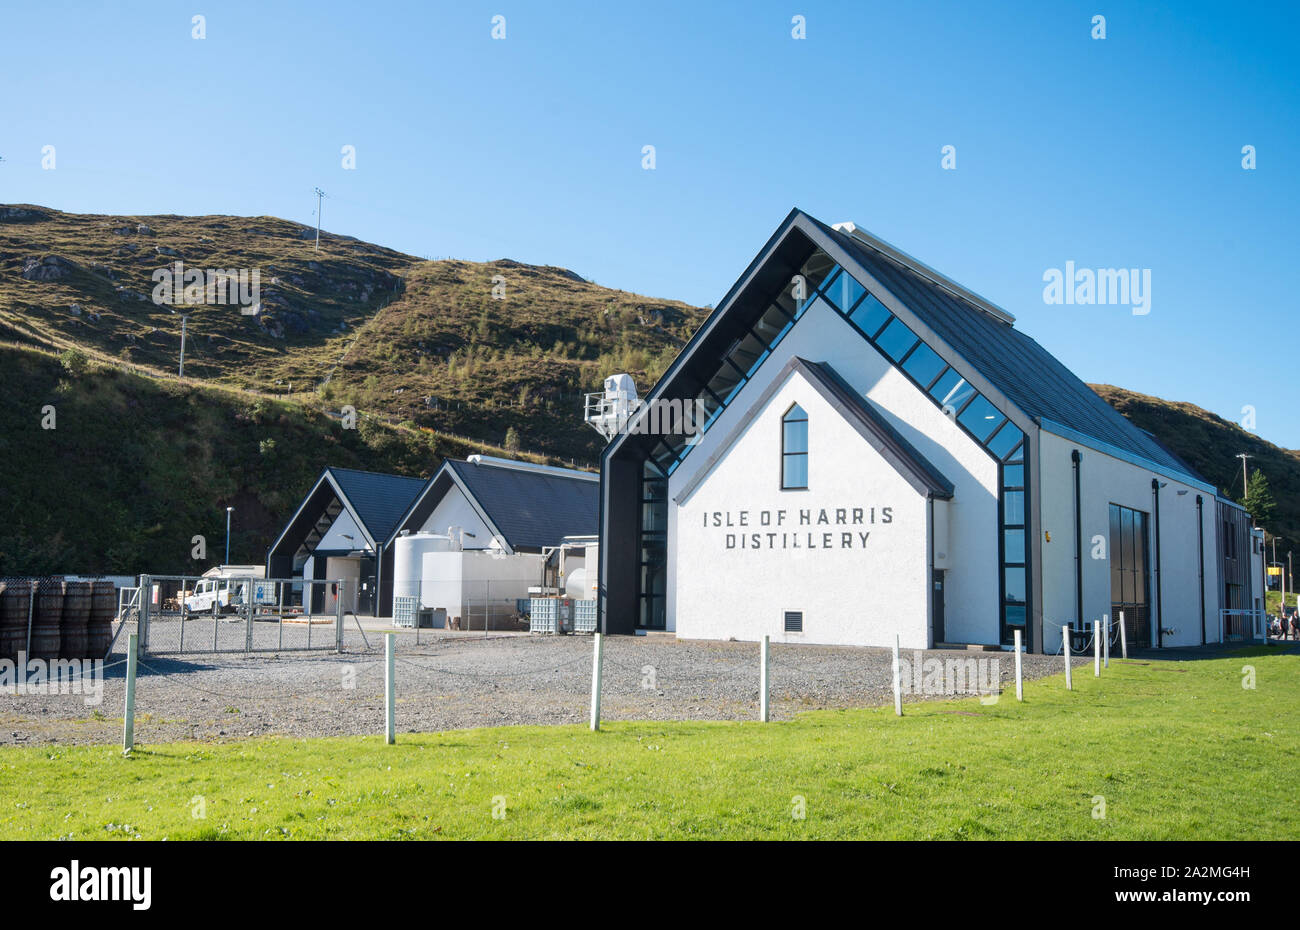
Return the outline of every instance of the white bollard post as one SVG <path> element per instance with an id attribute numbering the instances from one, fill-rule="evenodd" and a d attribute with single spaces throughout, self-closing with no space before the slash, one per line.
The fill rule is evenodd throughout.
<path id="1" fill-rule="evenodd" d="M 1094 677 L 1099 677 L 1101 668 L 1101 625 L 1100 621 L 1094 621 Z"/>
<path id="2" fill-rule="evenodd" d="M 390 745 L 395 744 L 395 633 L 385 633 L 385 719 L 386 743 Z"/>
<path id="3" fill-rule="evenodd" d="M 762 638 L 761 651 L 760 684 L 760 718 L 762 722 L 769 722 L 770 716 L 769 693 L 769 668 L 770 646 L 770 636 L 766 634 Z"/>
<path id="4" fill-rule="evenodd" d="M 1105 635 L 1103 643 L 1103 667 L 1109 669 L 1109 649 L 1110 629 L 1112 624 L 1108 614 L 1103 614 L 1103 626 L 1105 630 Z"/>
<path id="5" fill-rule="evenodd" d="M 1126 629 L 1125 627 L 1124 612 L 1120 611 L 1119 616 L 1121 647 L 1121 654 L 1123 659 L 1127 660 L 1128 657 L 1127 652 Z"/>
<path id="6" fill-rule="evenodd" d="M 130 753 L 133 749 L 134 719 L 135 694 L 137 666 L 138 633 L 130 633 L 128 637 L 127 650 L 126 690 L 124 715 L 123 753 Z"/>
<path id="7" fill-rule="evenodd" d="M 1022 631 L 1017 628 L 1014 632 L 1015 668 L 1016 700 L 1023 701 L 1022 653 Z"/>
<path id="8" fill-rule="evenodd" d="M 1065 668 L 1066 686 L 1067 690 L 1072 690 L 1071 666 L 1070 659 L 1070 652 L 1069 625 L 1062 625 L 1062 632 L 1063 641 L 1062 648 L 1065 664 Z"/>
<path id="9" fill-rule="evenodd" d="M 896 633 L 892 654 L 893 689 L 894 694 L 895 710 L 897 716 L 902 716 L 902 701 L 900 647 L 899 637 Z"/>
<path id="10" fill-rule="evenodd" d="M 601 633 L 597 632 L 594 634 L 594 645 L 590 713 L 590 729 L 597 732 L 600 728 L 601 698 L 603 655 L 603 638 Z"/>

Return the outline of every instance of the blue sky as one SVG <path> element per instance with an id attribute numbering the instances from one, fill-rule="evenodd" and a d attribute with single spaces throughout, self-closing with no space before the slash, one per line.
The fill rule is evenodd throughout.
<path id="1" fill-rule="evenodd" d="M 1300 116 L 1295 4 L 1124 3 L 610 2 L 193 2 L 8 4 L 3 13 L 0 202 L 32 202 L 74 212 L 274 215 L 313 222 L 313 185 L 325 188 L 324 227 L 422 256 L 517 260 L 568 267 L 603 285 L 705 305 L 719 299 L 793 205 L 829 222 L 851 219 L 1011 311 L 1022 327 L 1084 378 L 1195 403 L 1236 421 L 1250 404 L 1263 438 L 1300 449 L 1295 286 Z M 1127 307 L 1045 305 L 1043 273 L 1069 261 L 1079 268 L 1151 269 L 1151 313 L 1136 317 Z M 656 169 L 642 170 L 642 146 L 656 146 Z M 343 145 L 356 146 L 356 170 L 341 167 Z M 41 148 L 55 145 L 56 168 L 42 170 Z M 1090 37 L 1095 14 L 1106 16 L 1106 39 Z M 805 16 L 807 39 L 791 38 L 794 15 Z M 191 38 L 195 14 L 206 16 L 206 39 Z M 496 14 L 506 17 L 506 39 L 490 38 Z M 1256 170 L 1242 169 L 1244 145 L 1256 148 Z M 956 169 L 940 166 L 945 145 L 956 148 Z"/>

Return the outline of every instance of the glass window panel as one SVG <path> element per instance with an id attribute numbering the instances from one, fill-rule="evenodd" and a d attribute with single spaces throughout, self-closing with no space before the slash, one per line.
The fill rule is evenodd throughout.
<path id="1" fill-rule="evenodd" d="M 1008 420 L 987 443 L 988 449 L 999 459 L 1004 458 L 1017 444 L 1023 440 L 1023 433 Z"/>
<path id="2" fill-rule="evenodd" d="M 833 260 L 818 248 L 807 260 L 799 272 L 804 277 L 806 284 L 806 295 L 810 299 L 813 294 L 822 284 L 838 268 Z"/>
<path id="3" fill-rule="evenodd" d="M 804 454 L 783 455 L 783 488 L 792 489 L 801 489 L 808 487 L 808 456 Z"/>
<path id="4" fill-rule="evenodd" d="M 974 389 L 953 369 L 944 373 L 930 390 L 931 396 L 946 408 L 951 407 L 954 411 L 961 408 L 962 404 L 974 393 Z"/>
<path id="5" fill-rule="evenodd" d="M 1009 529 L 1004 531 L 1004 562 L 1009 563 L 1025 563 L 1025 531 L 1021 529 Z"/>
<path id="6" fill-rule="evenodd" d="M 1026 603 L 1026 589 L 1025 585 L 1026 569 L 1022 567 L 1008 567 L 1004 569 L 1005 589 L 1005 601 L 1009 603 Z"/>
<path id="7" fill-rule="evenodd" d="M 1003 488 L 1019 487 L 1023 487 L 1024 475 L 1024 465 L 1008 465 L 1003 467 Z"/>
<path id="8" fill-rule="evenodd" d="M 923 387 L 928 386 L 940 373 L 945 367 L 946 363 L 927 345 L 921 344 L 911 355 L 902 366 L 904 371 Z"/>
<path id="9" fill-rule="evenodd" d="M 737 372 L 729 366 L 723 365 L 708 383 L 707 386 L 724 404 L 729 403 L 731 399 L 744 383 Z"/>
<path id="10" fill-rule="evenodd" d="M 746 377 L 751 376 L 768 354 L 767 345 L 751 332 L 743 336 L 730 352 L 728 358 Z"/>
<path id="11" fill-rule="evenodd" d="M 877 339 L 877 344 L 890 358 L 896 362 L 902 358 L 918 341 L 916 335 L 900 319 L 894 318 Z"/>
<path id="12" fill-rule="evenodd" d="M 1025 445 L 1022 443 L 1020 447 L 1006 457 L 1006 461 L 1010 463 L 1020 463 L 1024 461 L 1024 457 Z"/>
<path id="13" fill-rule="evenodd" d="M 793 295 L 794 285 L 792 284 L 783 289 L 781 293 L 774 299 L 773 304 L 777 306 L 792 318 L 798 318 L 801 302 L 796 301 Z"/>
<path id="14" fill-rule="evenodd" d="M 1006 606 L 1004 609 L 1004 621 L 1006 626 L 1011 627 L 1020 627 L 1022 628 L 1026 626 L 1026 607 L 1022 606 Z"/>
<path id="15" fill-rule="evenodd" d="M 843 313 L 848 313 L 853 307 L 866 290 L 852 275 L 841 269 L 838 275 L 823 290 L 823 294 L 828 301 Z"/>
<path id="16" fill-rule="evenodd" d="M 978 441 L 983 442 L 990 436 L 995 428 L 1003 422 L 1004 417 L 988 400 L 981 395 L 977 395 L 959 416 L 958 420 Z"/>
<path id="17" fill-rule="evenodd" d="M 1003 495 L 1004 513 L 1004 526 L 1025 526 L 1024 511 L 1024 491 L 1005 491 Z"/>
<path id="18" fill-rule="evenodd" d="M 808 449 L 808 427 L 807 414 L 796 404 L 783 418 L 783 453 L 806 453 Z"/>
<path id="19" fill-rule="evenodd" d="M 862 332 L 869 337 L 874 337 L 875 333 L 891 319 L 892 315 L 874 295 L 868 294 L 858 305 L 850 316 L 851 322 Z"/>
<path id="20" fill-rule="evenodd" d="M 776 304 L 770 306 L 755 324 L 753 329 L 756 335 L 770 347 L 774 347 L 793 325 L 793 320 L 784 313 Z"/>

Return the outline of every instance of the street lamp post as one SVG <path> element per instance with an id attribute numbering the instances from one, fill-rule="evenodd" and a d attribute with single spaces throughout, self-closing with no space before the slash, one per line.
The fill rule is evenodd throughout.
<path id="1" fill-rule="evenodd" d="M 231 505 L 226 508 L 227 521 L 226 528 L 226 539 L 225 564 L 230 565 L 230 540 L 231 514 L 234 508 Z"/>

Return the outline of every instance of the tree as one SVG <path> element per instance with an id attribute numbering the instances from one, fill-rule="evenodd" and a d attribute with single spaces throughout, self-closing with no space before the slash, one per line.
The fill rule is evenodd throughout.
<path id="1" fill-rule="evenodd" d="M 1271 522 L 1275 509 L 1276 504 L 1269 487 L 1268 480 L 1259 469 L 1255 469 L 1251 474 L 1248 481 L 1246 494 L 1241 503 L 1251 515 L 1255 525 L 1262 527 Z"/>
<path id="2" fill-rule="evenodd" d="M 520 440 L 519 435 L 514 426 L 508 428 L 505 438 L 504 446 L 509 451 L 515 452 L 519 451 L 520 445 Z"/>
<path id="3" fill-rule="evenodd" d="M 87 357 L 79 350 L 75 348 L 69 348 L 61 355 L 60 360 L 62 366 L 67 372 L 75 377 L 84 373 L 87 367 L 88 363 Z"/>

